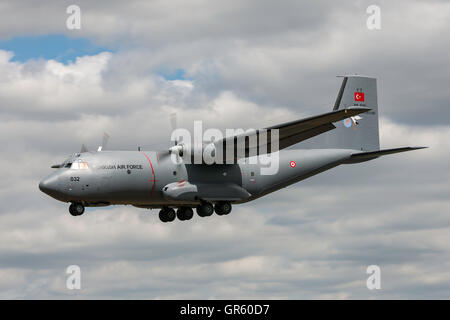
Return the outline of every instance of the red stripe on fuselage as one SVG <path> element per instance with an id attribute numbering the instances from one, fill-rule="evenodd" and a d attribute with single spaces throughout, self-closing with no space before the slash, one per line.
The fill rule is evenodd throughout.
<path id="1" fill-rule="evenodd" d="M 142 153 L 147 159 L 151 167 L 152 172 L 152 176 L 153 176 L 152 180 L 150 180 L 152 183 L 152 188 L 150 193 L 150 197 L 151 197 L 154 190 L 155 185 L 155 181 L 157 181 L 155 176 L 153 167 L 152 163 L 150 159 L 146 154 L 145 152 L 141 151 Z"/>

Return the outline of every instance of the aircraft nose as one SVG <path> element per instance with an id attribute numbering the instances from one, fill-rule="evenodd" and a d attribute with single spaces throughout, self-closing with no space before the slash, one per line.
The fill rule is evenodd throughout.
<path id="1" fill-rule="evenodd" d="M 39 185 L 39 189 L 43 192 L 51 196 L 58 192 L 58 183 L 57 176 L 50 176 L 40 181 Z"/>

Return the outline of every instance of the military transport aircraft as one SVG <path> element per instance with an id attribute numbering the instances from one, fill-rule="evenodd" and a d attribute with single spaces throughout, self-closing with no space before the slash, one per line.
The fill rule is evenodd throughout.
<path id="1" fill-rule="evenodd" d="M 237 147 L 220 153 L 223 161 L 191 163 L 184 157 L 191 147 L 181 141 L 164 151 L 108 151 L 100 146 L 96 152 L 90 152 L 83 146 L 81 151 L 72 155 L 61 164 L 51 166 L 58 169 L 39 183 L 40 190 L 58 200 L 70 203 L 69 211 L 72 216 L 82 215 L 87 207 L 129 204 L 140 208 L 159 209 L 159 217 L 162 222 L 169 222 L 175 219 L 190 220 L 193 216 L 193 207 L 201 218 L 215 213 L 219 215 L 229 215 L 233 204 L 248 202 L 339 165 L 358 163 L 374 159 L 380 156 L 423 148 L 418 146 L 379 150 L 377 89 L 375 78 L 356 75 L 345 75 L 332 111 L 327 113 L 266 128 L 268 132 L 276 131 L 278 135 L 276 143 L 272 138 L 260 139 L 260 129 L 238 135 L 200 144 L 200 151 L 213 150 L 212 154 L 225 146 L 226 142 L 244 139 L 243 152 L 239 152 Z M 262 174 L 263 164 L 254 160 L 264 154 L 278 160 L 275 174 Z M 251 152 L 249 140 L 257 137 L 256 154 Z M 283 150 L 298 143 L 302 149 Z M 277 148 L 271 148 L 277 143 Z"/>

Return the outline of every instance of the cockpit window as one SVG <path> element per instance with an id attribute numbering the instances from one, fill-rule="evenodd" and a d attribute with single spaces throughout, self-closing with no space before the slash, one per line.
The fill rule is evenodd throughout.
<path id="1" fill-rule="evenodd" d="M 71 165 L 71 169 L 80 170 L 84 169 L 88 169 L 88 163 L 83 161 L 76 161 L 78 162 L 73 162 Z"/>
<path id="2" fill-rule="evenodd" d="M 66 168 L 70 168 L 72 164 L 73 163 L 69 162 L 67 163 L 66 163 L 64 167 Z"/>

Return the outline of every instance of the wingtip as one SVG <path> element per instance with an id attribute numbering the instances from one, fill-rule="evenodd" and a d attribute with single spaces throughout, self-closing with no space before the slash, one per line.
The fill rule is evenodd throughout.
<path id="1" fill-rule="evenodd" d="M 416 150 L 430 148 L 427 146 L 418 146 L 414 147 L 408 147 L 412 150 Z"/>

